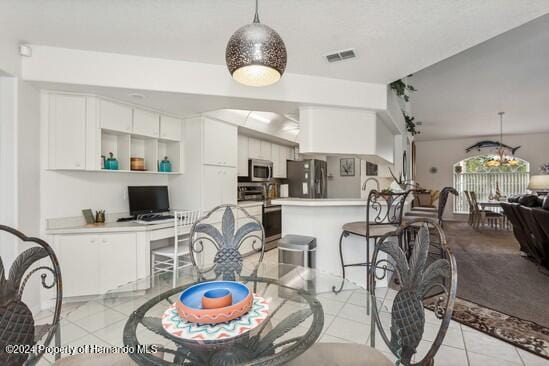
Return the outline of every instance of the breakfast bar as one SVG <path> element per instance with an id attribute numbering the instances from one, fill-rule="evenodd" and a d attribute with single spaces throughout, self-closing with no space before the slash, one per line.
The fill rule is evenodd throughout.
<path id="1" fill-rule="evenodd" d="M 289 234 L 305 235 L 315 237 L 317 241 L 316 256 L 316 269 L 324 272 L 338 275 L 342 275 L 339 248 L 339 242 L 342 231 L 342 226 L 347 223 L 366 220 L 366 199 L 318 199 L 284 198 L 275 200 L 272 203 L 282 205 L 282 236 Z M 343 238 L 343 255 L 346 262 L 366 262 L 366 243 L 363 237 L 351 235 Z M 366 287 L 366 267 L 347 267 L 346 272 L 346 278 L 362 287 Z M 385 286 L 383 280 L 378 286 Z"/>

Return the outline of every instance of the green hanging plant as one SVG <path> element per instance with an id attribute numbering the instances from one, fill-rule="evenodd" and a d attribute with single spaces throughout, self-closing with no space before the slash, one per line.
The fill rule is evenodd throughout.
<path id="1" fill-rule="evenodd" d="M 421 133 L 416 129 L 417 125 L 417 122 L 414 122 L 415 118 L 415 117 L 409 115 L 405 112 L 403 110 L 403 115 L 405 119 L 406 127 L 408 132 L 412 134 L 412 136 L 414 136 Z"/>
<path id="2" fill-rule="evenodd" d="M 405 92 L 415 92 L 418 90 L 413 86 L 411 85 L 406 83 L 402 78 L 398 80 L 391 83 L 390 84 L 391 89 L 394 90 L 397 96 L 403 98 L 405 102 L 409 102 L 409 95 Z M 412 74 L 411 73 L 408 77 L 412 76 Z"/>

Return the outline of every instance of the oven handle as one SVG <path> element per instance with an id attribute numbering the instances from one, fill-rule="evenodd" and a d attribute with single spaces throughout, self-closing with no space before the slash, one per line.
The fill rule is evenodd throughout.
<path id="1" fill-rule="evenodd" d="M 264 212 L 267 213 L 281 211 L 281 207 L 279 206 L 276 206 L 272 207 L 266 207 L 264 208 Z"/>

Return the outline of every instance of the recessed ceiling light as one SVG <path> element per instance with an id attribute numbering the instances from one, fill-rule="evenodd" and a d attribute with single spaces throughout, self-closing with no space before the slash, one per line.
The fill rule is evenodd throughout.
<path id="1" fill-rule="evenodd" d="M 129 93 L 129 96 L 136 99 L 143 99 L 146 97 L 143 94 L 134 92 L 133 93 Z"/>

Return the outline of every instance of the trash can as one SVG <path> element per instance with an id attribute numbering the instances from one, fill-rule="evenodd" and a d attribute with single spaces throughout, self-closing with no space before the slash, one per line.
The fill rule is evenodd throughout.
<path id="1" fill-rule="evenodd" d="M 293 288 L 302 288 L 314 293 L 315 287 L 315 279 L 314 272 L 309 270 L 316 268 L 316 238 L 308 236 L 295 235 L 289 234 L 280 239 L 278 243 L 279 262 L 278 271 L 278 277 L 281 284 Z M 283 298 L 287 298 L 291 299 L 291 294 L 295 294 L 295 291 L 289 290 L 283 287 L 279 287 L 278 295 Z M 298 300 L 296 296 L 296 301 L 302 301 L 302 297 Z"/>
<path id="2" fill-rule="evenodd" d="M 316 238 L 308 236 L 296 235 L 288 234 L 278 241 L 279 264 L 284 264 L 295 265 L 310 268 L 316 268 Z"/>

